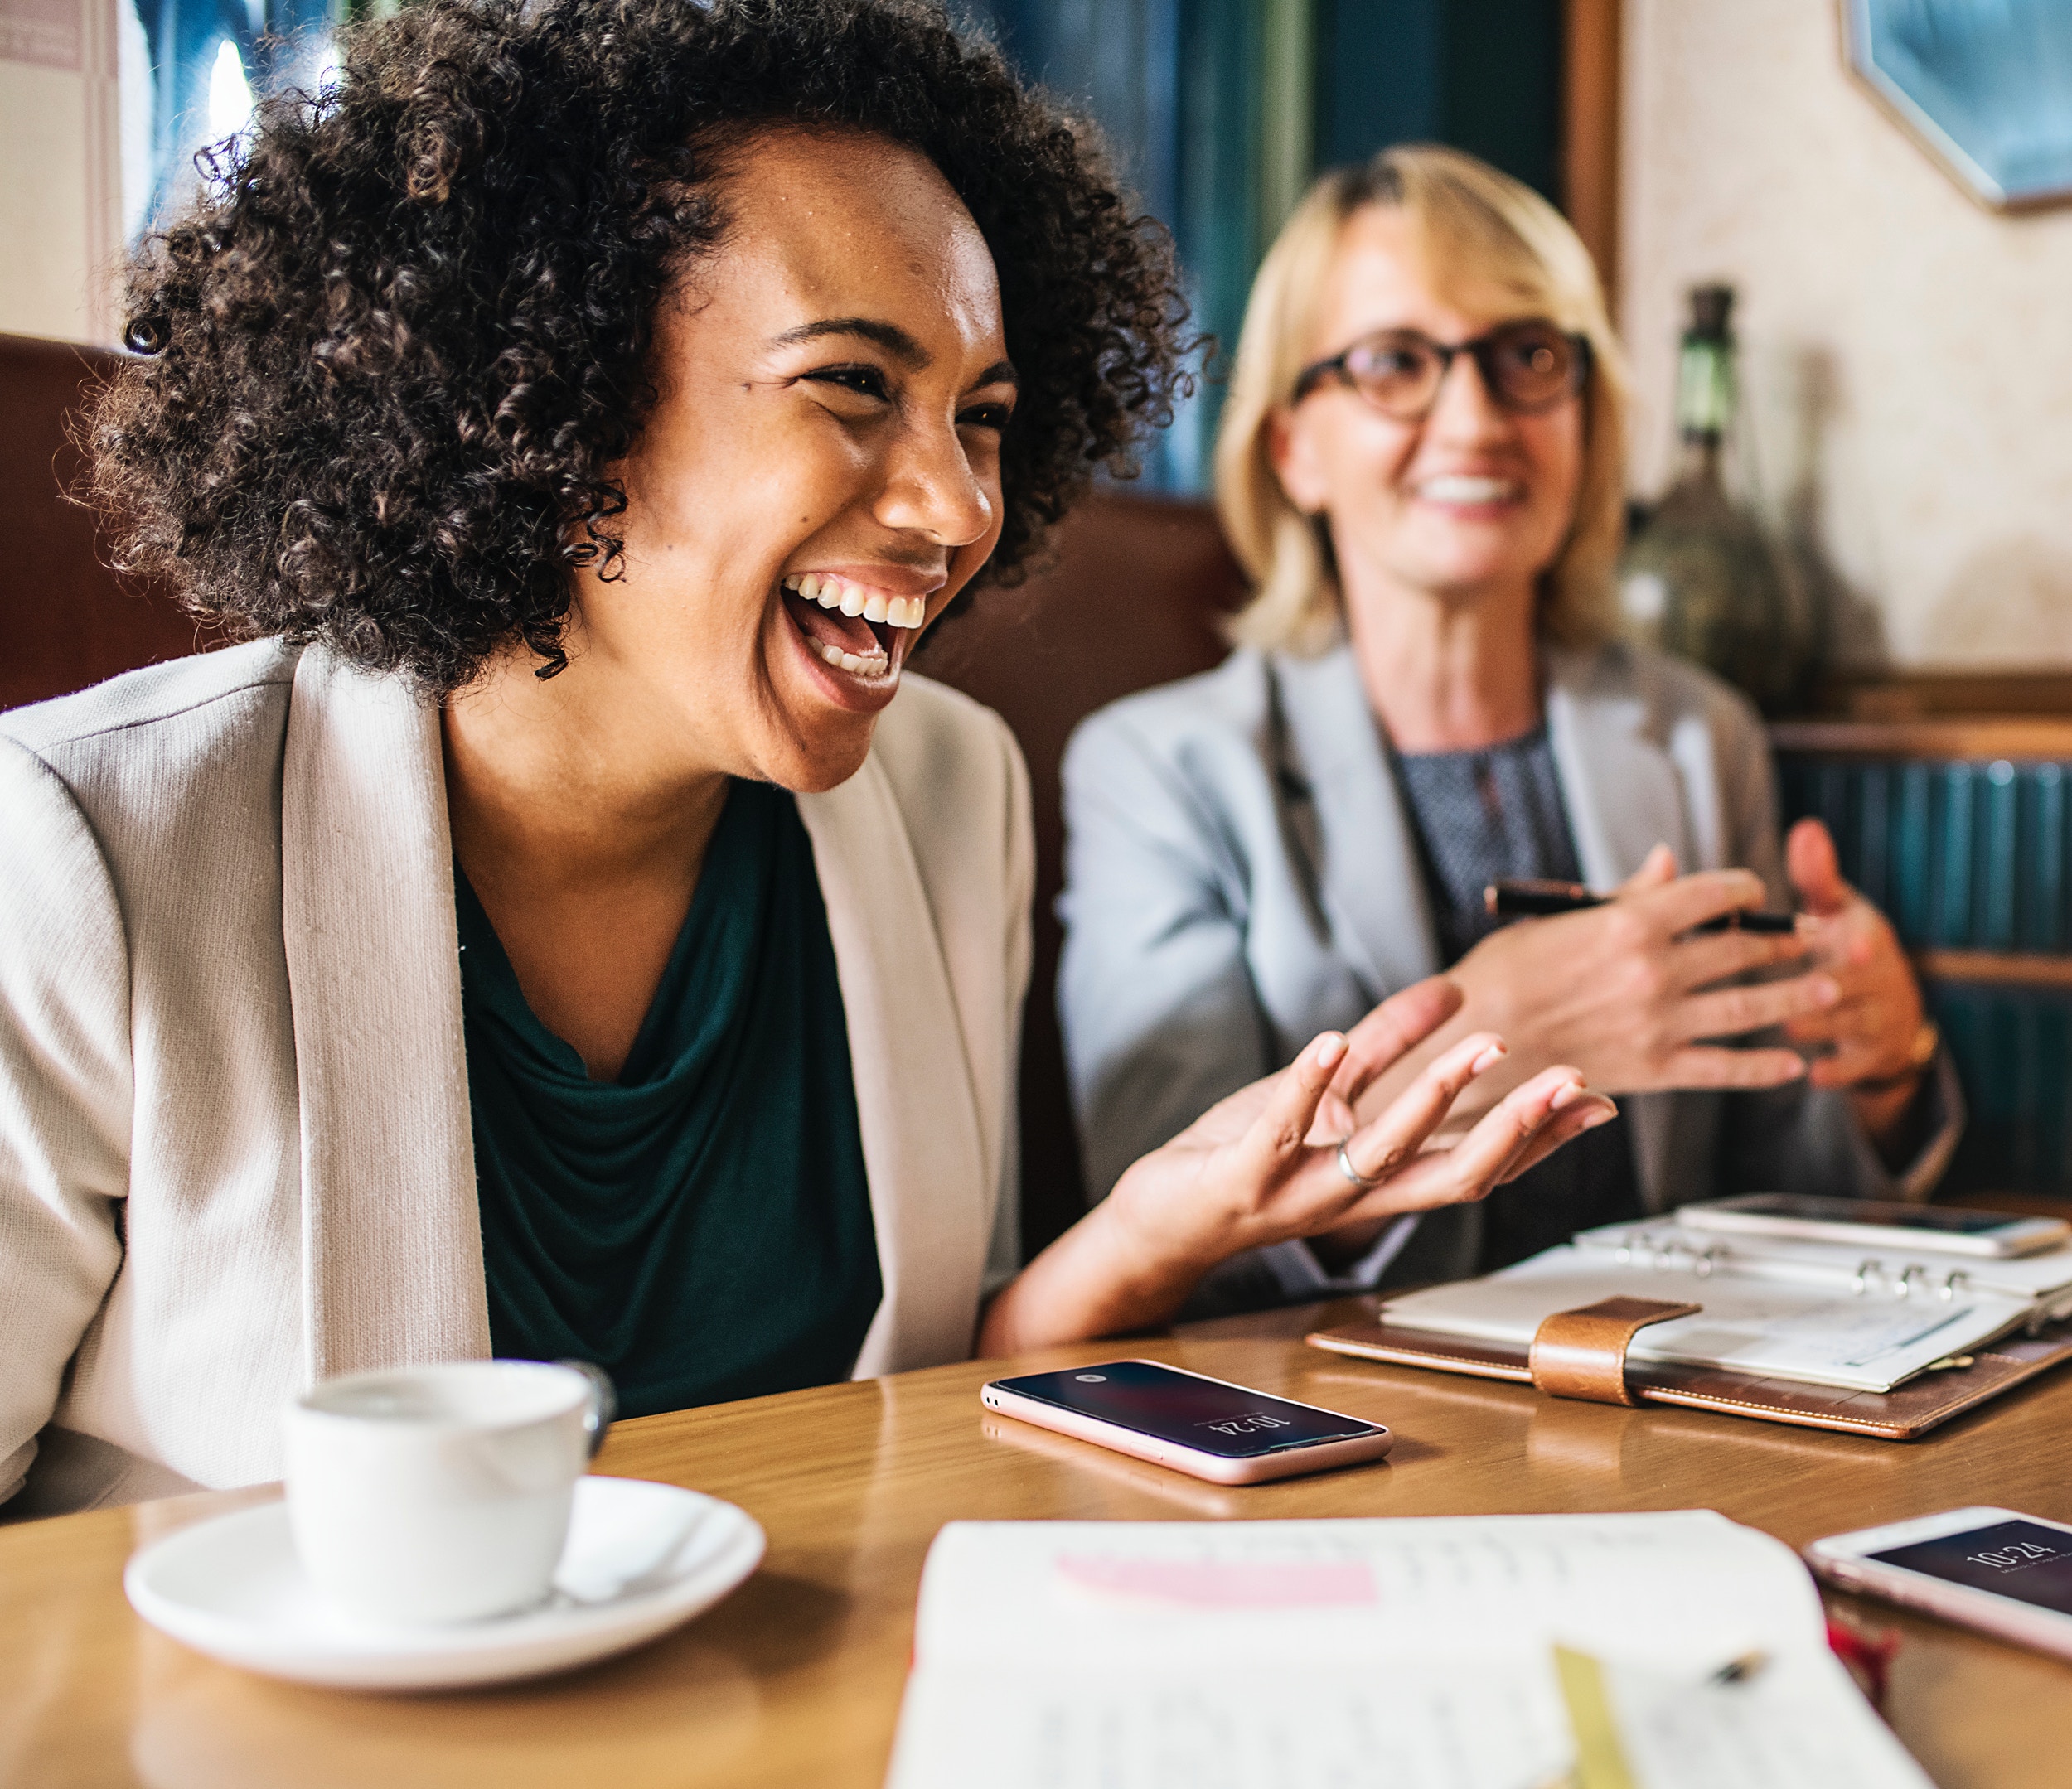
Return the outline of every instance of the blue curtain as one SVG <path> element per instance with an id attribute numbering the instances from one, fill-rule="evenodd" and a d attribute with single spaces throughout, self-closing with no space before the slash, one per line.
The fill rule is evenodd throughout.
<path id="1" fill-rule="evenodd" d="M 208 104 L 211 77 L 222 45 L 227 41 L 236 50 L 255 97 L 283 85 L 315 78 L 310 53 L 333 23 L 331 0 L 131 0 L 145 35 L 152 73 L 152 195 L 145 220 L 148 228 L 191 190 L 193 157 L 209 143 Z"/>
<path id="2" fill-rule="evenodd" d="M 1146 456 L 1145 482 L 1153 488 L 1188 494 L 1207 491 L 1222 378 L 1237 337 L 1251 281 L 1269 240 L 1261 210 L 1264 33 L 1269 12 L 1256 0 L 961 0 L 964 17 L 992 35 L 1015 65 L 1101 124 L 1140 203 L 1172 229 L 1198 326 L 1218 344 L 1204 388 Z M 1316 170 L 1363 159 L 1393 142 L 1435 139 L 1470 150 L 1552 196 L 1558 190 L 1561 36 L 1561 0 L 1311 0 L 1310 166 Z"/>

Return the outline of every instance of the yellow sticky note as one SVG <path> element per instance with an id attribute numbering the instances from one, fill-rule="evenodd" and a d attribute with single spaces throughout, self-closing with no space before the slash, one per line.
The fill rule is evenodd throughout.
<path id="1" fill-rule="evenodd" d="M 1619 1737 L 1600 1662 L 1593 1656 L 1556 1645 L 1553 1649 L 1556 1668 L 1577 1749 L 1573 1779 L 1577 1789 L 1638 1789 Z"/>

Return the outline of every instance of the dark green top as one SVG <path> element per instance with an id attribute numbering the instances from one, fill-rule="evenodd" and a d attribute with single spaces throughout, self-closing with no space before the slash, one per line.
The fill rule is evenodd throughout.
<path id="1" fill-rule="evenodd" d="M 688 916 L 617 1082 L 591 1081 L 578 1053 L 535 1018 L 478 898 L 455 867 L 466 1046 L 492 1343 L 498 1356 L 594 1361 L 614 1378 L 622 1414 L 638 1415 L 846 1379 L 882 1295 L 841 994 L 810 844 L 791 794 L 762 784 L 734 782 L 713 835 Z"/>

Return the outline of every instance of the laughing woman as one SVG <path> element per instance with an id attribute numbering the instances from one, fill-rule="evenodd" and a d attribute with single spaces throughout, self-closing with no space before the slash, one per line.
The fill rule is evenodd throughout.
<path id="1" fill-rule="evenodd" d="M 5 718 L 0 733 L 0 1491 L 39 1511 L 274 1476 L 280 1405 L 313 1377 L 380 1363 L 498 1354 L 598 1360 L 638 1414 L 1159 1322 L 1232 1252 L 1390 1211 L 1472 1197 L 1609 1112 L 1565 1069 L 1534 1080 L 1450 1152 L 1418 1146 L 1497 1048 L 1471 1037 L 1341 1149 L 1326 1089 L 1348 1046 L 1333 1034 L 1140 1165 L 1116 1198 L 1017 1276 L 1014 1051 L 1027 969 L 1031 844 L 1023 767 L 998 718 L 901 665 L 980 570 L 1009 577 L 1092 473 L 1164 413 L 1178 366 L 1174 274 L 1073 132 L 933 11 L 889 1 L 436 0 L 350 37 L 342 82 L 319 100 L 276 103 L 199 201 L 132 269 L 134 347 L 93 418 L 96 481 L 128 559 L 248 642 Z M 1459 996 L 1435 984 L 1397 1003 L 1361 1041 L 1384 1060 L 1446 1020 Z"/>

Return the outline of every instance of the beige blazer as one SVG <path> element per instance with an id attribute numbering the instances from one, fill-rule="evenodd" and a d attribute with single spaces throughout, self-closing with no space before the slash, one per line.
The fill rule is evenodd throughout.
<path id="1" fill-rule="evenodd" d="M 324 650 L 264 642 L 134 673 L 79 695 L 0 716 L 0 1498 L 35 1513 L 278 1477 L 281 1406 L 317 1378 L 388 1363 L 481 1356 L 490 1349 L 462 1036 L 452 869 L 437 708 L 397 679 L 356 672 Z M 962 695 L 909 675 L 862 769 L 840 789 L 799 800 L 822 887 L 845 1004 L 884 1296 L 854 1369 L 860 1377 L 967 1356 L 981 1299 L 1015 1269 L 1015 1052 L 1029 967 L 1033 852 L 1025 766 L 1004 723 Z"/>

